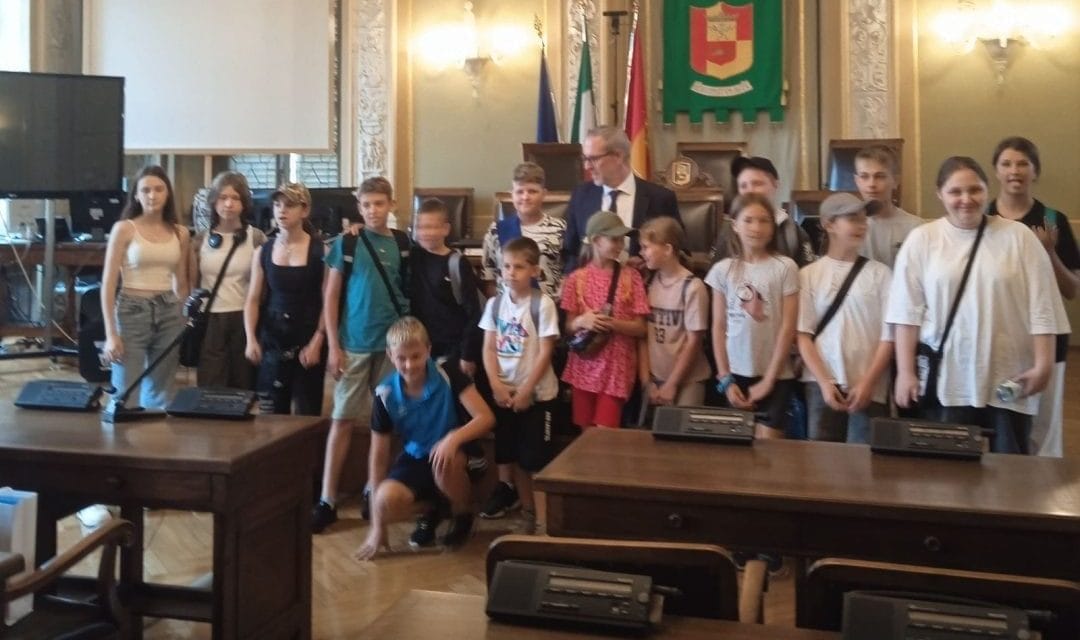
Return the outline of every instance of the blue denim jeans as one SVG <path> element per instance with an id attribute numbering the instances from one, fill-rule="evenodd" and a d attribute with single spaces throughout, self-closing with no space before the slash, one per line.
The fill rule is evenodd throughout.
<path id="1" fill-rule="evenodd" d="M 128 388 L 146 369 L 182 332 L 185 324 L 180 304 L 175 294 L 170 291 L 150 297 L 140 297 L 119 293 L 116 302 L 116 319 L 118 332 L 123 344 L 124 355 L 121 363 L 113 363 L 111 381 L 117 396 Z M 150 409 L 164 409 L 172 397 L 172 389 L 179 361 L 179 351 L 175 349 L 142 381 L 140 388 L 132 393 L 125 404 L 129 407 L 141 406 Z"/>
<path id="2" fill-rule="evenodd" d="M 871 417 L 888 416 L 887 405 L 872 402 L 865 410 L 854 414 L 838 412 L 827 405 L 817 382 L 807 382 L 805 386 L 808 420 L 808 439 L 815 440 L 864 444 L 869 443 Z"/>

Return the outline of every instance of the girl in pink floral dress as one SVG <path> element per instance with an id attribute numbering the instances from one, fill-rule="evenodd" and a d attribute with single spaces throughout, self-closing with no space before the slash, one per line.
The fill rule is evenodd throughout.
<path id="1" fill-rule="evenodd" d="M 564 281 L 561 306 L 567 313 L 567 329 L 570 334 L 593 332 L 592 345 L 588 350 L 575 352 L 572 348 L 562 379 L 573 387 L 572 404 L 572 420 L 579 427 L 599 426 L 619 428 L 623 406 L 631 394 L 637 370 L 637 340 L 646 336 L 646 319 L 650 309 L 642 278 L 636 269 L 621 266 L 618 261 L 625 247 L 625 237 L 630 231 L 613 212 L 598 212 L 589 219 L 580 262 L 584 266 L 576 270 Z M 616 273 L 618 278 L 611 306 L 607 305 L 612 279 Z"/>

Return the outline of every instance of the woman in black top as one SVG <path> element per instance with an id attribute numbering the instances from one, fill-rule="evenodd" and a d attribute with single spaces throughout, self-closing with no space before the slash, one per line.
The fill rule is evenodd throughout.
<path id="1" fill-rule="evenodd" d="M 994 150 L 993 160 L 996 176 L 1001 186 L 998 196 L 989 206 L 989 213 L 1021 222 L 1031 228 L 1046 249 L 1050 257 L 1058 289 L 1064 299 L 1074 299 L 1080 291 L 1080 253 L 1067 216 L 1034 198 L 1033 186 L 1042 172 L 1038 149 L 1032 141 L 1022 137 L 1010 137 L 1001 141 Z M 1065 363 L 1069 340 L 1068 334 L 1057 335 L 1054 368 L 1049 382 L 1040 399 L 1039 410 L 1033 422 L 1031 451 L 1039 455 L 1062 457 L 1062 415 Z"/>
<path id="2" fill-rule="evenodd" d="M 265 413 L 321 415 L 325 369 L 322 365 L 325 339 L 322 311 L 322 289 L 324 285 L 324 247 L 319 238 L 308 230 L 307 219 L 311 202 L 308 190 L 299 183 L 286 183 L 273 194 L 274 215 L 279 231 L 275 239 L 257 249 L 252 260 L 251 284 L 245 306 L 244 318 L 247 337 L 246 358 L 259 366 L 256 387 L 259 393 L 261 411 Z"/>

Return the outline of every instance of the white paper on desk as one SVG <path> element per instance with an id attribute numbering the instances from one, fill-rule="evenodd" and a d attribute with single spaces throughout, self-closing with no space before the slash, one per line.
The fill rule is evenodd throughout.
<path id="1" fill-rule="evenodd" d="M 0 489 L 0 550 L 18 554 L 23 557 L 27 571 L 33 571 L 35 567 L 37 494 L 4 487 Z M 4 612 L 5 623 L 10 626 L 33 610 L 33 593 L 10 602 Z"/>

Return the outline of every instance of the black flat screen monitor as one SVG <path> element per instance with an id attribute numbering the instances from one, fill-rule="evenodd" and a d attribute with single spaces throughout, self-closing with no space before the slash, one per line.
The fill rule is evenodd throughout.
<path id="1" fill-rule="evenodd" d="M 273 205 L 272 196 L 275 190 L 267 188 L 252 189 L 253 210 L 252 213 L 252 224 L 265 232 L 269 232 L 273 226 Z"/>
<path id="2" fill-rule="evenodd" d="M 343 228 L 342 220 L 346 220 L 351 223 L 360 220 L 360 216 L 355 195 L 355 188 L 340 187 L 342 188 L 310 188 L 311 203 L 310 219 L 314 226 L 321 231 L 327 237 L 339 235 Z"/>
<path id="3" fill-rule="evenodd" d="M 120 191 L 112 192 L 84 192 L 70 197 L 70 212 L 72 232 L 90 235 L 93 241 L 103 241 L 113 226 L 119 219 L 125 204 L 126 195 Z"/>
<path id="4" fill-rule="evenodd" d="M 121 190 L 123 176 L 124 78 L 114 77 L 8 72 L 0 72 L 0 197 L 43 198 L 62 197 L 75 192 Z"/>

